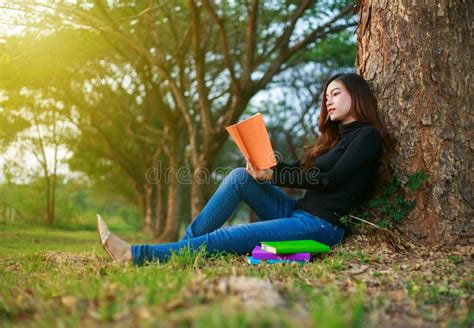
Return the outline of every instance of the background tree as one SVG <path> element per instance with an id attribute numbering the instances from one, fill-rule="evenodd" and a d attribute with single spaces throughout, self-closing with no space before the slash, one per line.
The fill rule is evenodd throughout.
<path id="1" fill-rule="evenodd" d="M 407 182 L 407 176 L 421 170 L 427 172 L 431 179 L 426 189 L 417 192 L 415 208 L 400 228 L 410 237 L 431 244 L 462 243 L 472 243 L 474 238 L 472 223 L 473 200 L 472 196 L 473 174 L 471 167 L 472 145 L 470 138 L 472 131 L 471 99 L 472 61 L 469 56 L 472 52 L 472 7 L 466 2 L 439 1 L 435 2 L 413 2 L 409 1 L 383 2 L 369 0 L 360 2 L 360 15 L 357 33 L 357 71 L 371 83 L 378 99 L 383 121 L 391 138 L 385 157 L 391 169 L 403 182 Z"/>
<path id="2" fill-rule="evenodd" d="M 58 5 L 55 9 L 66 18 L 74 19 L 76 23 L 100 30 L 110 42 L 127 47 L 128 53 L 141 57 L 149 65 L 155 68 L 160 79 L 169 86 L 169 107 L 182 116 L 189 139 L 191 160 L 194 177 L 192 187 L 192 216 L 196 216 L 209 195 L 208 184 L 195 183 L 204 168 L 208 172 L 227 138 L 225 126 L 235 123 L 244 111 L 250 99 L 270 82 L 275 75 L 297 64 L 299 55 L 332 33 L 336 33 L 356 24 L 351 18 L 353 6 L 351 2 L 340 2 L 323 10 L 313 1 L 279 4 L 261 4 L 257 1 L 246 3 L 225 3 L 217 5 L 207 0 L 201 3 L 191 1 L 160 5 L 158 11 L 154 4 L 144 8 L 133 8 L 135 15 L 141 18 L 132 27 L 129 21 L 123 22 L 117 14 L 125 10 L 132 11 L 131 6 L 111 7 L 101 2 L 96 2 L 92 10 L 77 8 L 72 9 L 66 5 Z M 147 31 L 146 37 L 136 38 L 137 31 Z M 181 38 L 176 31 L 184 31 Z"/>
<path id="3" fill-rule="evenodd" d="M 156 114 L 163 112 L 158 110 L 160 100 L 149 99 L 154 93 L 148 93 L 140 100 L 143 84 L 135 69 L 128 64 L 114 58 L 115 50 L 110 51 L 110 47 L 101 47 L 103 40 L 95 31 L 65 30 L 52 33 L 39 37 L 29 34 L 7 38 L 3 48 L 6 58 L 15 58 L 2 63 L 1 68 L 2 73 L 1 86 L 5 92 L 2 117 L 11 123 L 3 140 L 5 144 L 19 132 L 11 130 L 16 126 L 30 126 L 33 117 L 18 109 L 35 102 L 36 94 L 46 93 L 65 108 L 60 115 L 64 124 L 72 123 L 77 133 L 69 138 L 62 134 L 61 143 L 73 152 L 73 157 L 69 160 L 70 168 L 84 172 L 96 181 L 109 186 L 108 192 L 118 194 L 136 202 L 143 212 L 145 231 L 151 232 L 153 222 L 151 210 L 155 208 L 153 197 L 157 198 L 163 194 L 154 193 L 152 187 L 156 186 L 147 181 L 146 171 L 156 163 L 162 145 L 169 140 L 180 140 L 169 135 L 162 135 L 158 129 Z M 31 105 L 27 108 L 29 112 L 36 110 L 39 115 L 51 117 L 54 113 L 45 108 Z M 51 60 L 51 53 L 55 53 L 55 61 Z M 19 95 L 30 89 L 29 95 Z"/>
<path id="4" fill-rule="evenodd" d="M 151 183 L 146 176 L 147 169 L 153 168 L 158 160 L 166 166 L 176 168 L 185 165 L 192 170 L 192 219 L 208 198 L 214 186 L 196 182 L 202 172 L 210 172 L 220 161 L 228 136 L 224 127 L 236 122 L 248 106 L 250 100 L 274 81 L 283 80 L 286 73 L 295 75 L 293 88 L 306 88 L 310 94 L 303 118 L 295 123 L 313 124 L 316 120 L 309 112 L 315 114 L 319 84 L 310 87 L 312 78 L 303 83 L 297 82 L 297 75 L 309 74 L 307 63 L 325 65 L 331 49 L 326 41 L 355 24 L 350 1 L 319 2 L 312 1 L 277 3 L 257 2 L 218 3 L 189 1 L 158 4 L 128 1 L 112 3 L 93 1 L 77 6 L 65 2 L 49 3 L 15 2 L 27 17 L 21 21 L 29 23 L 31 29 L 49 30 L 38 40 L 54 52 L 57 59 L 54 63 L 59 78 L 55 82 L 50 71 L 46 75 L 56 87 L 56 95 L 69 110 L 69 118 L 82 134 L 70 142 L 74 154 L 70 163 L 91 175 L 101 179 L 109 177 L 111 186 L 124 178 L 112 179 L 117 166 L 132 184 L 137 201 L 142 209 L 145 231 L 155 225 L 155 233 L 169 239 L 176 239 L 181 195 L 186 192 L 187 185 Z M 40 56 L 32 50 L 28 58 L 48 58 L 45 50 Z M 285 112 L 281 103 L 282 117 L 296 118 Z M 103 37 L 101 46 L 96 39 L 97 31 Z M 279 143 L 289 138 L 272 137 Z M 297 140 L 291 140 L 294 155 Z M 299 131 L 296 139 L 304 136 Z M 129 195 L 129 188 L 122 188 Z M 268 124 L 278 126 L 276 121 Z M 302 131 L 309 130 L 302 125 Z"/>
<path id="5" fill-rule="evenodd" d="M 2 100 L 7 110 L 0 112 L 0 120 L 12 124 L 5 129 L 10 135 L 2 141 L 2 148 L 14 147 L 21 157 L 30 156 L 35 159 L 39 172 L 17 160 L 9 165 L 16 168 L 9 172 L 17 182 L 23 183 L 29 179 L 39 177 L 43 180 L 44 214 L 44 222 L 48 225 L 53 225 L 55 217 L 56 191 L 59 165 L 65 161 L 68 155 L 61 140 L 71 134 L 70 129 L 61 119 L 62 104 L 57 102 L 46 95 L 22 87 L 17 94 L 12 92 Z"/>

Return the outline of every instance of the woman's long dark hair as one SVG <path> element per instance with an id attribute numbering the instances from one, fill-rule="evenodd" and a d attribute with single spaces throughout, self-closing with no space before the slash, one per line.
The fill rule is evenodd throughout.
<path id="1" fill-rule="evenodd" d="M 383 137 L 385 133 L 377 113 L 377 102 L 366 80 L 358 74 L 352 73 L 341 73 L 333 76 L 326 82 L 322 98 L 321 110 L 319 120 L 319 128 L 320 134 L 314 144 L 309 146 L 304 146 L 304 153 L 300 165 L 303 170 L 308 169 L 314 165 L 315 158 L 329 151 L 340 139 L 338 126 L 340 122 L 330 120 L 328 114 L 326 103 L 326 94 L 328 85 L 333 81 L 337 81 L 342 83 L 350 94 L 352 101 L 349 115 L 352 115 L 357 121 L 364 122 L 378 129 Z"/>

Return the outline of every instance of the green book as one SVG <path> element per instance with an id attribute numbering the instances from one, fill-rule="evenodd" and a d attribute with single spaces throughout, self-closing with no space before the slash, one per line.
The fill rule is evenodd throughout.
<path id="1" fill-rule="evenodd" d="M 330 251 L 330 247 L 326 245 L 316 241 L 312 240 L 294 240 L 292 241 L 277 241 L 261 242 L 261 248 L 266 251 L 275 254 L 287 254 L 304 252 L 311 253 L 327 253 Z"/>

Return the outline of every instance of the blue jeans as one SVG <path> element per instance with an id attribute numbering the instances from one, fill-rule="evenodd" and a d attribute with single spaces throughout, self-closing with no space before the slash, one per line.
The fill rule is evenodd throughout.
<path id="1" fill-rule="evenodd" d="M 163 263 L 171 257 L 171 252 L 175 252 L 183 248 L 188 248 L 192 251 L 198 250 L 204 244 L 207 253 L 220 252 L 225 252 L 243 255 L 251 253 L 252 249 L 262 241 L 273 241 L 310 239 L 318 241 L 330 246 L 340 243 L 343 238 L 344 230 L 320 218 L 300 209 L 296 209 L 296 201 L 278 188 L 269 182 L 256 181 L 248 173 L 245 168 L 235 168 L 226 176 L 201 212 L 187 228 L 183 237 L 180 241 L 153 245 L 132 245 L 133 262 L 138 265 L 143 264 L 144 261 L 158 260 Z M 255 212 L 261 222 L 258 222 L 227 227 L 222 227 L 238 206 L 242 200 Z"/>

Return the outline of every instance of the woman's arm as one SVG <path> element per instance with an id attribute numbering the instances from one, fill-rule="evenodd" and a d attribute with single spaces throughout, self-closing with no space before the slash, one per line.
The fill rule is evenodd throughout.
<path id="1" fill-rule="evenodd" d="M 275 185 L 283 187 L 302 189 L 321 190 L 328 190 L 337 188 L 339 185 L 351 178 L 362 165 L 372 159 L 377 159 L 380 153 L 381 147 L 381 138 L 378 130 L 374 128 L 370 128 L 362 130 L 351 143 L 331 170 L 327 172 L 320 172 L 319 168 L 313 167 L 304 172 L 293 164 L 297 162 L 290 164 L 282 163 L 272 168 L 273 174 L 271 182 Z"/>
<path id="2" fill-rule="evenodd" d="M 281 161 L 277 156 L 277 162 L 276 166 L 272 167 L 272 169 L 280 170 L 284 168 L 298 168 L 300 164 L 301 160 L 299 159 L 295 161 L 288 163 Z"/>
<path id="3" fill-rule="evenodd" d="M 280 170 L 284 168 L 294 168 L 299 167 L 300 160 L 294 161 L 289 164 L 280 160 L 279 160 L 277 156 L 275 156 L 277 160 L 277 164 L 273 167 L 268 169 L 262 170 L 257 170 L 250 161 L 246 158 L 246 169 L 249 174 L 256 180 L 271 181 L 273 176 L 274 168 L 278 168 Z"/>

